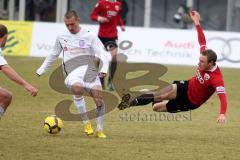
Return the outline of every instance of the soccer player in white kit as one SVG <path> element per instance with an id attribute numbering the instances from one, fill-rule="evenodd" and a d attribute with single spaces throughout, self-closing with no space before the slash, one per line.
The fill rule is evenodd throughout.
<path id="1" fill-rule="evenodd" d="M 26 81 L 9 65 L 5 59 L 2 54 L 2 48 L 4 48 L 7 40 L 8 35 L 8 31 L 7 27 L 1 24 L 0 25 L 0 70 L 10 79 L 20 85 L 24 87 L 32 96 L 36 96 L 38 92 L 38 90 Z M 12 100 L 12 94 L 7 90 L 1 87 L 0 88 L 0 119 L 6 111 Z"/>
<path id="2" fill-rule="evenodd" d="M 99 138 L 107 138 L 103 131 L 103 121 L 105 110 L 104 102 L 102 97 L 100 96 L 100 92 L 102 89 L 99 77 L 105 77 L 108 71 L 109 61 L 111 61 L 111 55 L 105 51 L 103 45 L 96 35 L 85 29 L 79 26 L 80 24 L 80 19 L 76 11 L 70 10 L 65 14 L 64 19 L 65 24 L 69 32 L 63 35 L 58 36 L 55 43 L 54 51 L 47 56 L 41 67 L 37 70 L 37 74 L 40 76 L 53 64 L 60 54 L 62 52 L 63 57 L 62 62 L 63 71 L 65 76 L 65 85 L 72 90 L 73 97 L 74 103 L 77 108 L 81 114 L 82 119 L 84 124 L 84 132 L 88 135 L 93 135 L 93 130 L 91 124 L 86 113 L 86 105 L 84 100 L 83 95 L 85 91 L 89 92 L 93 99 L 96 105 L 96 121 L 97 125 L 96 132 L 96 136 Z M 102 66 L 97 68 L 95 56 L 101 60 L 99 67 Z"/>

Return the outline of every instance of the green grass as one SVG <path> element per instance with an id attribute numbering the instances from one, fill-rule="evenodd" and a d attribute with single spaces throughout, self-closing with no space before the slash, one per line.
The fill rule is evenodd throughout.
<path id="1" fill-rule="evenodd" d="M 22 88 L 10 81 L 2 74 L 0 76 L 1 87 L 9 89 L 13 94 L 13 102 L 0 122 L 0 160 L 44 160 L 48 159 L 91 160 L 104 160 L 108 159 L 121 160 L 130 160 L 163 159 L 177 160 L 181 159 L 188 160 L 199 160 L 206 159 L 210 160 L 235 159 L 239 159 L 240 155 L 240 125 L 239 92 L 240 88 L 239 81 L 240 78 L 239 69 L 222 69 L 228 94 L 229 105 L 227 117 L 229 121 L 225 124 L 221 125 L 215 123 L 219 110 L 219 104 L 218 97 L 215 95 L 205 104 L 200 108 L 190 113 L 181 113 L 180 116 L 184 115 L 188 118 L 177 121 L 169 121 L 162 119 L 153 120 L 148 117 L 144 117 L 155 113 L 152 111 L 150 106 L 129 109 L 121 112 L 116 109 L 109 113 L 105 117 L 105 131 L 108 136 L 108 139 L 98 139 L 94 137 L 88 137 L 84 135 L 82 122 L 70 122 L 64 121 L 64 128 L 62 134 L 54 136 L 46 134 L 43 128 L 43 122 L 46 117 L 54 113 L 54 108 L 57 103 L 64 99 L 71 99 L 71 96 L 58 93 L 51 89 L 47 82 L 52 70 L 59 65 L 59 61 L 47 74 L 39 78 L 35 76 L 35 71 L 42 62 L 42 58 L 33 58 L 7 57 L 8 62 L 14 68 L 27 80 L 39 88 L 39 95 L 34 98 L 30 96 Z M 195 67 L 190 67 L 168 66 L 168 71 L 162 78 L 170 83 L 175 79 L 185 79 L 190 77 L 195 74 Z M 94 106 L 91 100 L 91 107 Z M 128 115 L 128 119 L 123 116 Z M 96 120 L 92 120 L 94 125 Z M 130 122 L 130 115 L 132 120 Z"/>

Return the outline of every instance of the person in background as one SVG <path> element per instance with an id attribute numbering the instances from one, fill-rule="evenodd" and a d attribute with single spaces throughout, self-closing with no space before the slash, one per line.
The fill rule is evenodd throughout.
<path id="1" fill-rule="evenodd" d="M 117 26 L 120 25 L 122 31 L 125 31 L 125 29 L 121 15 L 122 6 L 121 3 L 115 0 L 99 0 L 92 12 L 91 15 L 91 20 L 99 22 L 99 29 L 98 36 L 104 45 L 106 49 L 106 50 L 110 51 L 111 55 L 112 55 L 112 59 L 110 67 L 110 73 L 108 82 L 110 90 L 114 90 L 113 81 L 113 80 L 117 65 L 117 61 L 116 58 L 118 50 L 117 39 L 118 41 L 118 35 Z M 101 83 L 103 88 L 105 88 L 105 85 L 104 78 L 101 78 Z"/>

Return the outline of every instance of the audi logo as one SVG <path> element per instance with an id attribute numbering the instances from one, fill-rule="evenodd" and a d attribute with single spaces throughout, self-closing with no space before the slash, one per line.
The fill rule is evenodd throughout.
<path id="1" fill-rule="evenodd" d="M 219 37 L 216 37 L 208 39 L 207 44 L 207 46 L 215 51 L 217 51 L 216 52 L 218 56 L 218 60 L 219 62 L 223 61 L 227 61 L 233 63 L 240 63 L 240 38 L 231 38 L 227 39 Z"/>

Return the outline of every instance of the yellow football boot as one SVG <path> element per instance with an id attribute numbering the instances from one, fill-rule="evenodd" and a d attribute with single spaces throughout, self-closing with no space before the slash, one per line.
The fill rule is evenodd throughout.
<path id="1" fill-rule="evenodd" d="M 94 132 L 92 126 L 90 122 L 89 122 L 85 124 L 84 125 L 84 132 L 85 132 L 87 136 L 92 135 L 93 135 Z"/>
<path id="2" fill-rule="evenodd" d="M 102 130 L 98 130 L 100 131 L 96 131 L 96 137 L 99 138 L 106 138 L 107 137 L 103 132 Z"/>

